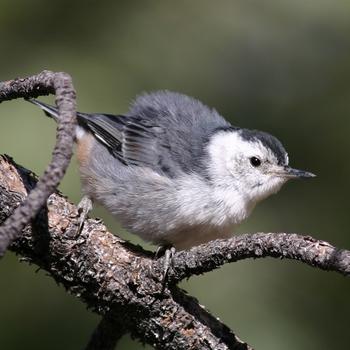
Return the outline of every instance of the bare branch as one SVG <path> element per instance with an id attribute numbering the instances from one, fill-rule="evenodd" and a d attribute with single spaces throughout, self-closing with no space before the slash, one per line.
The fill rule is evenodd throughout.
<path id="1" fill-rule="evenodd" d="M 73 146 L 76 119 L 75 116 L 76 109 L 75 98 L 75 93 L 70 76 L 65 73 L 54 73 L 49 71 L 45 71 L 37 75 L 22 79 L 17 79 L 5 82 L 0 82 L 0 102 L 21 97 L 35 97 L 39 95 L 46 95 L 50 93 L 56 93 L 56 102 L 59 112 L 56 141 L 51 162 L 38 182 L 36 188 L 29 194 L 27 198 L 13 213 L 0 228 L 0 257 L 4 254 L 8 246 L 14 239 L 20 235 L 22 230 L 29 221 L 34 218 L 45 203 L 50 194 L 55 190 L 63 177 L 71 159 Z"/>
<path id="2" fill-rule="evenodd" d="M 94 331 L 88 344 L 85 350 L 111 350 L 115 349 L 116 345 L 119 340 L 127 331 L 122 323 L 117 324 L 116 319 L 110 318 L 108 314 L 106 314 L 99 323 Z"/>
<path id="3" fill-rule="evenodd" d="M 247 234 L 236 236 L 226 240 L 216 240 L 200 246 L 195 247 L 188 251 L 181 251 L 174 256 L 172 269 L 169 272 L 168 277 L 169 283 L 176 283 L 193 275 L 198 275 L 215 269 L 229 262 L 233 262 L 249 258 L 262 258 L 266 257 L 285 258 L 301 261 L 311 266 L 330 271 L 335 271 L 350 277 L 350 251 L 336 248 L 327 242 L 315 239 L 309 236 L 303 236 L 298 234 L 276 233 L 257 233 L 255 234 Z M 164 263 L 161 258 L 154 262 L 154 269 L 161 269 Z"/>
<path id="4" fill-rule="evenodd" d="M 151 345 L 157 349 L 184 349 L 223 350 L 228 349 L 245 350 L 252 349 L 243 342 L 226 326 L 208 312 L 192 297 L 184 293 L 174 285 L 162 291 L 162 272 L 153 271 L 153 254 L 145 251 L 141 248 L 130 244 L 109 233 L 99 220 L 90 219 L 85 222 L 83 231 L 77 236 L 79 220 L 77 208 L 71 204 L 63 197 L 55 193 L 49 197 L 47 211 L 42 210 L 31 225 L 24 228 L 23 234 L 11 244 L 10 249 L 46 271 L 72 294 L 79 297 L 94 311 L 109 318 L 116 328 L 122 323 L 131 335 Z M 28 191 L 35 187 L 36 181 L 31 172 L 18 166 L 5 156 L 0 159 L 0 225 L 12 211 L 25 197 Z"/>

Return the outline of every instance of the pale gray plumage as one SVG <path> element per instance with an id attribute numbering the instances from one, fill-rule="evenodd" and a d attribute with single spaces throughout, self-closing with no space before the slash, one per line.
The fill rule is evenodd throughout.
<path id="1" fill-rule="evenodd" d="M 263 132 L 238 128 L 232 126 L 214 110 L 209 108 L 198 101 L 182 94 L 164 91 L 143 95 L 137 98 L 126 115 L 90 114 L 78 113 L 77 139 L 81 141 L 85 137 L 90 137 L 88 161 L 82 162 L 80 167 L 83 189 L 89 197 L 105 206 L 111 213 L 115 215 L 124 227 L 148 241 L 164 245 L 171 244 L 180 250 L 206 241 L 231 235 L 233 228 L 248 216 L 258 201 L 277 191 L 290 177 L 311 177 L 312 174 L 288 168 L 288 156 L 281 143 L 273 136 Z M 57 109 L 32 99 L 49 115 L 57 116 Z M 259 165 L 252 165 L 252 158 L 258 158 L 254 162 Z"/>

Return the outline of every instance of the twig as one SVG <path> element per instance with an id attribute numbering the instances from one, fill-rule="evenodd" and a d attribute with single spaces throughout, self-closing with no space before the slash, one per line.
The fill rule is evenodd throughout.
<path id="1" fill-rule="evenodd" d="M 5 82 L 0 82 L 0 102 L 21 97 L 35 97 L 39 95 L 46 95 L 50 93 L 56 93 L 56 102 L 59 112 L 56 141 L 51 162 L 40 179 L 35 189 L 29 194 L 27 198 L 13 213 L 0 228 L 0 257 L 3 256 L 8 246 L 14 239 L 20 235 L 22 230 L 37 214 L 41 207 L 45 204 L 48 197 L 57 187 L 63 177 L 71 159 L 73 146 L 75 126 L 76 121 L 75 114 L 76 109 L 75 98 L 75 93 L 70 76 L 65 73 L 54 73 L 49 71 L 45 71 L 37 75 L 22 79 L 17 79 Z"/>
<path id="2" fill-rule="evenodd" d="M 226 240 L 216 240 L 200 246 L 195 247 L 188 251 L 182 251 L 176 254 L 173 259 L 172 269 L 168 272 L 168 281 L 175 284 L 184 279 L 194 275 L 198 275 L 215 269 L 226 263 L 233 262 L 249 258 L 262 258 L 266 257 L 285 258 L 301 261 L 311 266 L 330 271 L 335 271 L 350 277 L 350 251 L 336 248 L 327 242 L 315 239 L 309 236 L 303 236 L 298 234 L 276 233 L 257 233 L 255 234 L 247 234 L 236 236 Z M 161 269 L 164 263 L 161 258 L 154 262 L 154 269 Z"/>

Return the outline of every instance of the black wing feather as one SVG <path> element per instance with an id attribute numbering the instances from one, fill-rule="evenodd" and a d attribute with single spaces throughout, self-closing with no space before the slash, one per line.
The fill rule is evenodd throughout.
<path id="1" fill-rule="evenodd" d="M 131 165 L 148 167 L 156 171 L 169 177 L 175 177 L 182 170 L 181 165 L 174 161 L 171 152 L 171 146 L 168 140 L 167 132 L 153 121 L 139 116 L 119 116 L 100 114 L 79 114 L 79 121 L 81 125 L 86 127 L 93 133 L 97 140 L 101 142 L 108 148 L 112 155 L 127 165 Z"/>
<path id="2" fill-rule="evenodd" d="M 118 122 L 118 118 L 123 118 L 122 116 L 118 116 L 106 114 L 93 114 L 77 113 L 77 117 L 79 125 L 91 132 L 99 142 L 103 143 L 107 147 L 111 153 L 119 158 L 121 157 L 122 147 L 122 134 L 123 124 Z"/>
<path id="3" fill-rule="evenodd" d="M 161 162 L 160 155 L 168 151 L 167 147 L 163 150 L 159 138 L 164 136 L 161 128 L 137 116 L 133 117 L 129 117 L 101 114 L 82 114 L 78 113 L 78 118 L 80 125 L 88 129 L 98 140 L 104 144 L 115 157 L 121 160 L 127 165 L 146 166 L 153 168 L 155 170 L 160 170 Z"/>
<path id="4" fill-rule="evenodd" d="M 127 116 L 95 113 L 91 114 L 77 112 L 77 116 L 78 124 L 85 129 L 92 133 L 96 139 L 108 149 L 112 155 L 126 165 L 144 166 L 149 167 L 158 172 L 165 173 L 169 176 L 175 174 L 176 163 L 171 162 L 170 148 L 164 130 L 148 119 L 137 116 Z M 36 100 L 29 100 L 33 103 L 42 108 L 47 115 L 57 119 L 58 113 L 57 108 Z"/>

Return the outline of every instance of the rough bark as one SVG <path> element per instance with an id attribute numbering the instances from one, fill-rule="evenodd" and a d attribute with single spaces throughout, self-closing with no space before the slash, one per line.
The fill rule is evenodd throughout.
<path id="1" fill-rule="evenodd" d="M 268 257 L 293 259 L 327 271 L 334 271 L 342 274 L 346 276 L 350 276 L 350 251 L 343 249 L 338 249 L 327 242 L 298 234 L 276 233 L 257 233 L 253 234 L 244 234 L 225 240 L 218 240 L 193 248 L 189 251 L 184 251 L 180 252 L 174 256 L 172 268 L 168 274 L 168 282 L 175 283 L 194 275 L 199 275 L 217 268 L 227 263 L 254 257 L 254 259 Z M 158 261 L 153 264 L 158 265 Z"/>
<path id="2" fill-rule="evenodd" d="M 46 208 L 41 211 L 34 221 L 23 230 L 23 234 L 11 244 L 10 249 L 46 271 L 69 292 L 82 299 L 90 309 L 102 315 L 106 315 L 116 328 L 121 322 L 132 336 L 159 349 L 240 349 L 252 349 L 238 338 L 231 330 L 197 303 L 196 299 L 186 294 L 173 284 L 163 290 L 161 267 L 154 264 L 153 253 L 144 251 L 141 247 L 132 245 L 109 233 L 100 221 L 91 219 L 86 221 L 82 232 L 77 235 L 79 220 L 78 209 L 57 192 L 49 197 Z M 35 187 L 36 179 L 30 171 L 18 166 L 8 157 L 0 157 L 0 224 L 10 216 L 16 206 L 20 204 L 30 191 Z"/>

